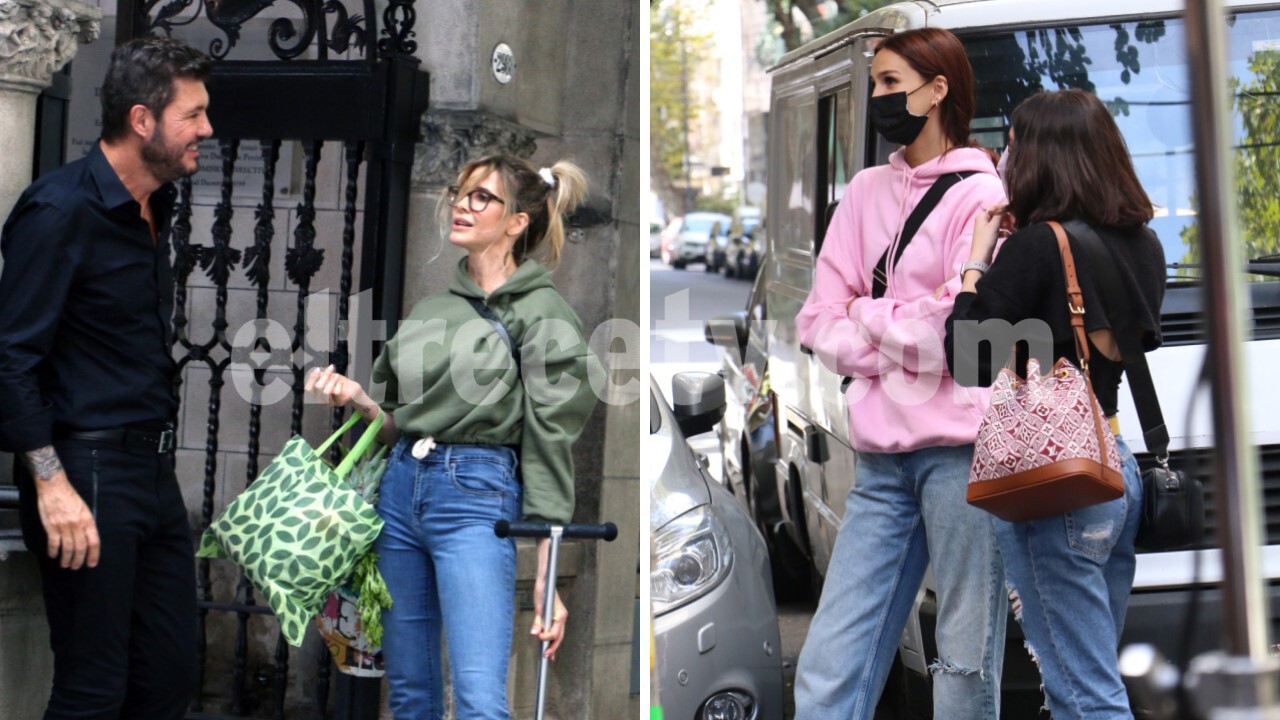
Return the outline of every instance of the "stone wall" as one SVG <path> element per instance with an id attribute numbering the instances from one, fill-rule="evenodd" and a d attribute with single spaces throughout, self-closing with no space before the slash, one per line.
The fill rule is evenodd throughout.
<path id="1" fill-rule="evenodd" d="M 591 332 L 613 318 L 638 323 L 642 248 L 639 218 L 640 7 L 631 1 L 523 0 L 504 3 L 501 14 L 468 0 L 447 0 L 431 4 L 430 21 L 421 24 L 419 55 L 431 76 L 431 98 L 416 158 L 405 304 L 446 286 L 460 252 L 448 247 L 434 218 L 441 191 L 466 161 L 497 151 L 518 154 L 543 167 L 569 157 L 588 172 L 591 198 L 587 204 L 607 222 L 571 232 L 554 280 Z M 561 580 L 562 593 L 570 611 L 569 636 L 549 679 L 550 718 L 637 718 L 639 705 L 629 692 L 639 549 L 639 409 L 636 403 L 601 406 L 575 449 L 579 522 L 615 521 L 621 529 L 618 542 L 584 546 L 577 578 Z M 518 638 L 512 669 L 512 697 L 516 717 L 531 717 L 536 646 Z M 506 43 L 516 60 L 510 83 L 499 83 L 489 68 L 498 43 Z M 639 396 L 639 363 L 634 360 L 629 368 L 615 367 L 615 383 L 632 382 L 633 395 Z M 638 332 L 630 338 L 632 356 L 638 359 Z M 516 628 L 529 626 L 526 611 Z M 532 580 L 522 573 L 522 587 Z"/>

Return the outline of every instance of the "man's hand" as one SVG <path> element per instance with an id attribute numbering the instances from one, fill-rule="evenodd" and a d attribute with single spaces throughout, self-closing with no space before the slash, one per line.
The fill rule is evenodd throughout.
<path id="1" fill-rule="evenodd" d="M 40 518 L 48 539 L 48 554 L 50 558 L 60 558 L 61 567 L 76 570 L 86 565 L 91 568 L 97 566 L 100 554 L 100 542 L 95 520 L 88 507 L 70 483 L 53 447 L 49 446 L 25 454 L 24 458 L 35 480 Z"/>

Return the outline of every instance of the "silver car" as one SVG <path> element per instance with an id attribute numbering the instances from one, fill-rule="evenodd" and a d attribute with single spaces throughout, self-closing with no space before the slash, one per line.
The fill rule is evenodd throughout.
<path id="1" fill-rule="evenodd" d="M 783 714 L 782 660 L 778 622 L 765 541 L 740 503 L 704 471 L 706 463 L 689 448 L 685 437 L 712 430 L 725 410 L 724 382 L 717 374 L 682 372 L 673 379 L 674 408 L 668 405 L 656 383 L 651 380 L 651 423 L 644 456 L 666 460 L 648 466 L 662 468 L 650 477 L 652 552 L 651 580 L 655 662 L 663 716 L 675 720 L 778 720 Z"/>
<path id="2" fill-rule="evenodd" d="M 671 244 L 670 251 L 664 258 L 674 269 L 684 269 L 689 262 L 704 262 L 708 245 L 714 238 L 721 242 L 726 242 L 732 218 L 727 214 L 708 212 L 692 212 L 685 216 Z"/>

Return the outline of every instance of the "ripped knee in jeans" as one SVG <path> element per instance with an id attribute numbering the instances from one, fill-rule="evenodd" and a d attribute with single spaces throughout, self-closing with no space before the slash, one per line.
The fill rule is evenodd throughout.
<path id="1" fill-rule="evenodd" d="M 981 677 L 983 676 L 982 670 L 978 668 L 972 668 L 961 666 L 949 660 L 936 659 L 928 668 L 929 672 L 934 675 L 947 674 L 951 674 L 965 676 L 977 674 Z"/>
<path id="2" fill-rule="evenodd" d="M 1006 582 L 1006 586 L 1016 622 L 1022 623 L 1022 602 L 1017 590 L 1012 583 Z M 1038 670 L 1040 669 L 1040 660 L 1034 647 L 1029 640 L 1024 640 L 1024 646 L 1028 653 L 1030 658 Z M 1043 676 L 1041 676 L 1040 690 L 1043 696 L 1045 690 L 1043 682 Z M 1047 704 L 1041 706 L 1041 712 L 1048 712 Z"/>

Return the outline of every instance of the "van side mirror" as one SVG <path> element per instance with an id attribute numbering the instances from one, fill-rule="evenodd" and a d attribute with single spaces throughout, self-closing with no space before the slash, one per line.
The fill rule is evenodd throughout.
<path id="1" fill-rule="evenodd" d="M 703 372 L 682 372 L 675 375 L 672 381 L 673 410 L 678 425 L 686 437 L 700 434 L 712 430 L 722 417 L 726 406 L 723 378 L 715 374 Z"/>
<path id="2" fill-rule="evenodd" d="M 739 311 L 731 314 L 713 317 L 704 323 L 704 338 L 711 344 L 739 352 L 739 358 L 745 352 L 748 336 L 748 329 L 747 312 Z"/>

